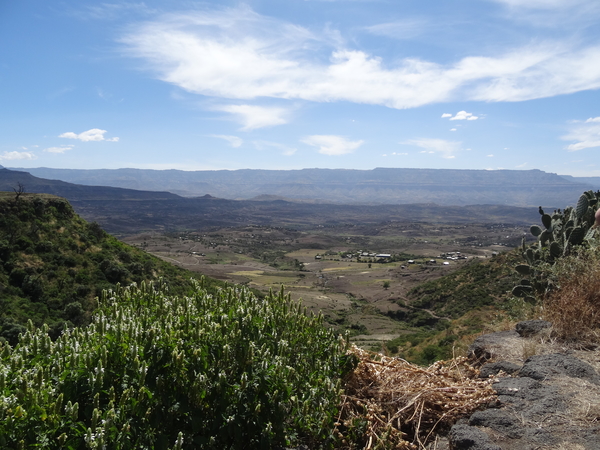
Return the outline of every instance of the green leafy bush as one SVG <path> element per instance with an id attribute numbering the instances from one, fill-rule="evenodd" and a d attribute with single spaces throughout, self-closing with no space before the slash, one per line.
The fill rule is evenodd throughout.
<path id="1" fill-rule="evenodd" d="M 323 326 L 321 317 L 309 317 L 282 292 L 260 300 L 245 289 L 227 288 L 211 296 L 199 282 L 189 296 L 170 296 L 163 284 L 145 284 L 103 293 L 97 314 L 89 327 L 66 330 L 53 342 L 48 335 L 48 326 L 36 330 L 31 323 L 14 349 L 5 343 L 0 352 L 0 448 L 133 449 L 164 449 L 171 448 L 204 449 L 273 448 L 304 443 L 313 448 L 331 446 L 331 431 L 335 422 L 344 368 L 347 364 L 346 344 Z M 78 306 L 69 304 L 69 313 Z"/>
<path id="2" fill-rule="evenodd" d="M 61 322 L 73 320 L 65 313 L 65 306 L 78 301 L 86 312 L 77 316 L 76 325 L 84 325 L 88 323 L 95 305 L 94 299 L 104 289 L 112 289 L 117 282 L 125 285 L 134 282 L 139 283 L 162 277 L 168 280 L 172 293 L 183 294 L 190 290 L 188 279 L 198 275 L 173 266 L 138 249 L 126 245 L 106 233 L 95 223 L 89 224 L 76 215 L 67 201 L 57 197 L 23 193 L 18 202 L 14 202 L 14 194 L 0 200 L 0 318 L 12 323 L 26 324 L 30 318 L 37 327 L 46 322 L 59 330 Z M 224 282 L 205 279 L 205 287 L 213 292 Z"/>

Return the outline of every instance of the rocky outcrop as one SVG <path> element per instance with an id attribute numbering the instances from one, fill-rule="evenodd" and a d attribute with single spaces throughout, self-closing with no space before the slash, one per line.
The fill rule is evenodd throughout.
<path id="1" fill-rule="evenodd" d="M 493 386 L 498 395 L 497 401 L 484 410 L 477 411 L 468 418 L 453 426 L 448 435 L 447 450 L 532 450 L 536 449 L 600 450 L 600 376 L 598 370 L 600 366 L 600 357 L 597 351 L 577 351 L 561 348 L 541 338 L 540 333 L 548 335 L 550 324 L 542 321 L 530 321 L 518 324 L 515 331 L 489 334 L 478 338 L 470 348 L 470 354 L 481 367 L 480 377 L 495 377 Z M 524 358 L 534 348 L 537 354 Z"/>

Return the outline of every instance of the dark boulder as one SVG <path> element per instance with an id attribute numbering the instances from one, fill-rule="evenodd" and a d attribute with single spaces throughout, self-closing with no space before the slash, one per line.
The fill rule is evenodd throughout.
<path id="1" fill-rule="evenodd" d="M 550 322 L 542 320 L 529 320 L 527 321 L 523 321 L 516 324 L 516 332 L 522 337 L 529 337 L 535 335 L 539 333 L 543 330 L 551 327 L 552 325 Z"/>
<path id="2" fill-rule="evenodd" d="M 510 375 L 518 372 L 521 366 L 515 364 L 508 361 L 500 361 L 492 363 L 487 363 L 481 368 L 479 378 L 488 378 L 497 375 L 501 372 L 503 372 Z"/>
<path id="3" fill-rule="evenodd" d="M 527 359 L 524 364 L 519 373 L 520 377 L 528 377 L 537 380 L 542 380 L 557 375 L 564 375 L 575 378 L 585 379 L 596 384 L 600 384 L 600 377 L 596 371 L 591 365 L 572 356 L 561 354 L 548 354 L 544 355 L 536 355 Z"/>
<path id="4" fill-rule="evenodd" d="M 491 359 L 495 356 L 495 349 L 502 347 L 507 339 L 511 338 L 520 337 L 516 331 L 503 331 L 484 335 L 479 337 L 473 342 L 468 349 L 469 358 L 481 364 Z"/>

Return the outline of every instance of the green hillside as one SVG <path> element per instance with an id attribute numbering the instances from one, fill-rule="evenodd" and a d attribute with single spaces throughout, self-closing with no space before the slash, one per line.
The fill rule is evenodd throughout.
<path id="1" fill-rule="evenodd" d="M 497 305 L 505 300 L 507 295 L 518 282 L 520 278 L 513 268 L 523 259 L 517 251 L 514 251 L 498 255 L 488 260 L 476 260 L 455 272 L 441 278 L 420 284 L 408 292 L 412 307 L 432 310 L 439 316 L 455 319 L 478 307 Z"/>
<path id="2" fill-rule="evenodd" d="M 100 295 L 103 289 L 114 288 L 117 283 L 125 285 L 164 277 L 172 294 L 182 294 L 190 290 L 189 277 L 198 276 L 160 260 L 142 251 L 125 244 L 104 232 L 97 223 L 88 223 L 75 214 L 70 204 L 62 198 L 45 194 L 30 194 L 0 193 L 0 335 L 14 345 L 19 334 L 29 319 L 38 327 L 44 323 L 49 325 L 51 335 L 56 336 L 65 326 L 84 325 L 89 322 L 92 310 L 97 306 L 94 299 Z M 209 291 L 224 283 L 209 279 L 206 284 Z"/>

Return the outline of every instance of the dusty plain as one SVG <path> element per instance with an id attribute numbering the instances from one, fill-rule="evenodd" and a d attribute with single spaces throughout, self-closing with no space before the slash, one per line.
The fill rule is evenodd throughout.
<path id="1" fill-rule="evenodd" d="M 391 222 L 373 226 L 345 225 L 299 230 L 275 227 L 257 226 L 218 228 L 164 234 L 153 232 L 124 236 L 123 240 L 165 260 L 190 270 L 233 283 L 245 285 L 263 292 L 283 289 L 313 312 L 322 312 L 329 326 L 351 329 L 354 342 L 366 347 L 376 347 L 379 342 L 393 339 L 410 330 L 407 324 L 392 318 L 388 314 L 411 302 L 406 295 L 411 288 L 449 273 L 476 259 L 492 258 L 495 254 L 512 249 L 519 245 L 523 236 L 529 234 L 526 226 L 503 224 L 442 224 Z"/>

